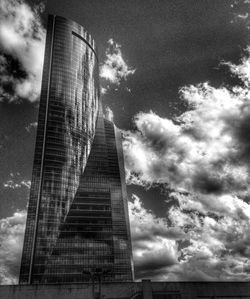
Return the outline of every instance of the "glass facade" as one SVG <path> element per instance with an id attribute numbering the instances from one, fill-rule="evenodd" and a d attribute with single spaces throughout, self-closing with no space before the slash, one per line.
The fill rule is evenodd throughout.
<path id="1" fill-rule="evenodd" d="M 86 273 L 99 269 L 110 273 L 103 280 L 122 281 L 131 281 L 133 277 L 131 242 L 129 228 L 128 212 L 123 160 L 120 134 L 111 122 L 103 118 L 102 105 L 99 96 L 99 71 L 95 43 L 83 27 L 74 22 L 58 16 L 49 16 L 48 23 L 39 116 L 29 204 L 19 282 L 24 284 L 83 282 L 90 279 Z"/>

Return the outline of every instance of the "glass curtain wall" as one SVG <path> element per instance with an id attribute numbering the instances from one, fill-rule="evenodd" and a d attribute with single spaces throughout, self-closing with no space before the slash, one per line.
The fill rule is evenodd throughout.
<path id="1" fill-rule="evenodd" d="M 113 124 L 103 119 L 102 110 L 102 105 L 99 99 L 98 64 L 95 43 L 83 27 L 74 22 L 58 16 L 49 16 L 48 25 L 38 125 L 29 204 L 20 275 L 20 284 L 83 282 L 87 280 L 86 272 L 90 272 L 97 268 L 107 270 L 109 274 L 106 279 L 111 280 L 132 280 L 131 246 L 127 208 L 127 203 L 121 143 Z"/>

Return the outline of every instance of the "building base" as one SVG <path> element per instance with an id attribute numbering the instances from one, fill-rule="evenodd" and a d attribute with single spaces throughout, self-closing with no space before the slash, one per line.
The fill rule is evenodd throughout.
<path id="1" fill-rule="evenodd" d="M 95 298 L 110 299 L 195 299 L 210 299 L 214 298 L 219 299 L 234 299 L 238 298 L 245 299 L 250 299 L 250 282 L 152 282 L 149 280 L 144 280 L 141 282 L 129 282 L 103 283 L 100 287 L 100 284 L 96 282 L 93 289 L 93 284 L 89 283 L 81 284 L 47 285 L 22 285 L 0 286 L 0 298 L 7 299 L 80 299 L 91 299 Z"/>

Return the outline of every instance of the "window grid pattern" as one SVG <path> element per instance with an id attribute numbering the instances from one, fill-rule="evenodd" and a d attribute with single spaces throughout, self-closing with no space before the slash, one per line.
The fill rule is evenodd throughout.
<path id="1" fill-rule="evenodd" d="M 57 16 L 49 16 L 44 67 L 36 144 L 32 180 L 32 184 L 29 204 L 27 221 L 20 275 L 20 283 L 39 283 L 44 272 L 49 258 L 58 238 L 60 225 L 68 211 L 79 185 L 80 175 L 84 170 L 89 155 L 95 132 L 99 101 L 98 66 L 96 55 L 93 51 L 95 47 L 94 42 L 88 34 L 80 25 Z M 33 281 L 29 281 L 31 275 Z"/>
<path id="2" fill-rule="evenodd" d="M 129 281 L 133 280 L 131 245 L 128 216 L 128 212 L 121 141 L 115 130 L 113 123 L 103 119 L 102 106 L 99 99 L 98 64 L 93 40 L 83 28 L 74 22 L 55 16 L 49 16 L 42 86 L 36 144 L 33 169 L 31 190 L 20 275 L 20 284 L 30 283 L 34 284 L 45 283 L 67 283 L 88 281 L 89 277 L 82 273 L 97 268 L 111 271 L 103 280 Z"/>

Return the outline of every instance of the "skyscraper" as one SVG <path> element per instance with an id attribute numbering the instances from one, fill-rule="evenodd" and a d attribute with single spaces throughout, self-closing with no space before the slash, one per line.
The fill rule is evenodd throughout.
<path id="1" fill-rule="evenodd" d="M 95 44 L 92 38 L 79 24 L 61 17 L 49 15 L 47 33 L 39 115 L 29 205 L 20 274 L 20 284 L 83 282 L 87 280 L 86 273 L 90 272 L 97 268 L 109 271 L 109 276 L 105 280 L 120 281 L 129 281 L 133 279 L 132 255 L 122 149 L 120 134 L 111 122 L 103 118 L 102 105 L 99 96 L 99 81 L 98 61 Z"/>

